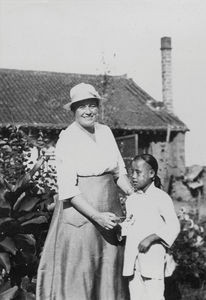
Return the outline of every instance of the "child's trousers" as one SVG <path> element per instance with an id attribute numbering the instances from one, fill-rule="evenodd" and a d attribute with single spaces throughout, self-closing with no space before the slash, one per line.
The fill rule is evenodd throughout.
<path id="1" fill-rule="evenodd" d="M 164 300 L 164 279 L 143 279 L 138 269 L 135 272 L 134 276 L 129 282 L 130 300 Z"/>

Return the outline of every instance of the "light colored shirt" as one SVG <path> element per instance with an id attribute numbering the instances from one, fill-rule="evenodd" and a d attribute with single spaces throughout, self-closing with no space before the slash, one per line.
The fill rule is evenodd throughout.
<path id="1" fill-rule="evenodd" d="M 62 131 L 56 146 L 56 159 L 59 200 L 63 200 L 74 197 L 80 193 L 77 183 L 78 176 L 97 176 L 107 172 L 113 173 L 116 178 L 123 174 L 127 174 L 125 165 L 113 135 L 109 127 L 98 123 L 95 124 L 95 142 L 90 135 L 75 122 L 73 122 L 67 129 Z"/>
<path id="2" fill-rule="evenodd" d="M 164 277 L 165 247 L 171 247 L 180 230 L 180 226 L 174 207 L 172 200 L 168 194 L 161 190 L 155 187 L 153 182 L 146 191 L 145 193 L 139 192 L 127 198 L 126 207 L 127 215 L 133 214 L 133 220 L 127 223 L 126 220 L 122 225 L 122 234 L 127 236 L 126 241 L 123 275 L 128 276 L 133 274 L 136 260 L 137 259 L 141 274 L 146 277 L 155 278 L 160 278 Z M 146 253 L 138 253 L 138 244 L 145 238 L 152 234 L 157 234 L 162 239 L 164 246 L 160 243 L 152 245 Z"/>

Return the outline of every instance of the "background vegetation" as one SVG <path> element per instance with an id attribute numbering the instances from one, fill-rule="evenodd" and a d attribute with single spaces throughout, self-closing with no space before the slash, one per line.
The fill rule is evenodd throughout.
<path id="1" fill-rule="evenodd" d="M 0 299 L 4 300 L 13 299 L 35 299 L 36 274 L 42 249 L 45 241 L 54 208 L 56 195 L 56 178 L 55 169 L 47 163 L 45 154 L 43 150 L 47 142 L 41 134 L 35 141 L 19 128 L 13 126 L 9 126 L 1 131 L 0 136 Z M 181 224 L 181 231 L 171 250 L 171 253 L 176 261 L 177 265 L 172 277 L 166 279 L 166 300 L 206 300 L 206 220 L 202 219 L 200 221 L 194 212 L 186 211 L 183 207 L 179 212 L 178 216 Z M 31 161 L 31 154 L 30 149 L 35 145 L 41 155 L 35 163 Z M 125 200 L 123 194 L 121 196 L 122 205 Z"/>
<path id="2" fill-rule="evenodd" d="M 35 299 L 35 280 L 40 257 L 42 249 L 48 230 L 54 205 L 54 198 L 56 194 L 54 170 L 50 169 L 49 167 L 45 168 L 46 159 L 43 153 L 34 164 L 30 159 L 30 150 L 33 145 L 30 138 L 19 128 L 10 126 L 5 128 L 0 137 L 0 299 L 4 300 L 13 299 Z M 44 146 L 41 140 L 35 145 L 40 149 Z"/>

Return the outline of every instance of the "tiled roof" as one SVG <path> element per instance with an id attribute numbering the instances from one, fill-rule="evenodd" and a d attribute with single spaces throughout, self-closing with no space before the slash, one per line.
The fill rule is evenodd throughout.
<path id="1" fill-rule="evenodd" d="M 69 90 L 76 84 L 81 82 L 90 83 L 108 100 L 104 102 L 104 107 L 103 112 L 104 118 L 104 122 L 108 124 L 114 129 L 116 128 L 128 130 L 166 130 L 170 126 L 171 130 L 180 131 L 187 131 L 186 125 L 173 114 L 166 111 L 162 102 L 158 102 L 139 87 L 133 80 L 129 79 L 125 76 L 111 76 L 63 73 L 17 70 L 0 69 L 0 126 L 4 126 L 9 124 L 26 125 L 24 126 L 55 128 L 60 129 L 65 127 L 72 122 L 72 114 L 63 109 L 63 105 L 69 101 Z"/>

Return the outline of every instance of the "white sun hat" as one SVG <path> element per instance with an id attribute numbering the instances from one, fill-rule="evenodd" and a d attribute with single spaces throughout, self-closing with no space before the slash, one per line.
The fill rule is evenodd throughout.
<path id="1" fill-rule="evenodd" d="M 76 85 L 70 90 L 70 102 L 64 105 L 64 107 L 66 110 L 70 110 L 72 104 L 77 102 L 80 101 L 90 99 L 98 99 L 99 102 L 102 99 L 99 94 L 91 84 L 81 83 Z"/>

